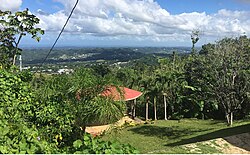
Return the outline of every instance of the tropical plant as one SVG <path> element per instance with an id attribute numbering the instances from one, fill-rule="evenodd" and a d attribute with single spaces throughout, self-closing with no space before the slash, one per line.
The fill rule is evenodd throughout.
<path id="1" fill-rule="evenodd" d="M 121 144 L 117 142 L 103 141 L 98 138 L 94 138 L 90 135 L 86 133 L 84 136 L 83 140 L 75 140 L 72 146 L 67 148 L 67 152 L 73 153 L 76 154 L 135 154 L 140 152 L 135 149 L 135 148 L 128 144 Z"/>

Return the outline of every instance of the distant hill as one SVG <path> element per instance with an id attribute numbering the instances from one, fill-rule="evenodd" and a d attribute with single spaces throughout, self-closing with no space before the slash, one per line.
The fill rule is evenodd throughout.
<path id="1" fill-rule="evenodd" d="M 51 64 L 60 63 L 80 62 L 89 61 L 96 61 L 100 60 L 107 61 L 118 61 L 125 62 L 131 60 L 138 59 L 148 55 L 164 56 L 168 56 L 172 54 L 174 50 L 177 53 L 182 54 L 186 54 L 190 53 L 190 47 L 138 47 L 129 48 L 131 47 L 124 48 L 126 47 L 120 48 L 116 47 L 116 48 L 80 48 L 73 48 L 69 47 L 71 48 L 57 48 L 53 50 L 46 61 L 46 63 L 53 63 Z M 30 48 L 26 48 L 25 50 L 24 48 L 22 55 L 24 65 L 25 64 L 38 64 L 42 62 L 46 56 L 49 50 L 49 48 L 36 48 L 34 49 Z"/>

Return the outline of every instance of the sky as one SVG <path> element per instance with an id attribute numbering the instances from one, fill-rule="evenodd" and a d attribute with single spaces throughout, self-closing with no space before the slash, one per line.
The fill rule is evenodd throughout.
<path id="1" fill-rule="evenodd" d="M 237 37 L 241 35 L 245 35 L 250 36 L 250 0 L 80 0 L 66 28 L 58 42 L 57 46 L 89 46 L 93 47 L 98 46 L 106 47 L 119 46 L 125 47 L 130 46 L 138 47 L 139 46 L 191 46 L 191 41 L 190 36 L 193 30 L 200 30 L 198 46 L 219 40 L 225 37 Z M 30 12 L 39 18 L 40 22 L 37 26 L 45 30 L 45 34 L 39 43 L 27 37 L 22 40 L 21 46 L 36 47 L 43 46 L 50 47 L 54 42 L 58 34 L 65 22 L 76 0 L 0 0 L 0 10 L 10 10 L 14 12 L 22 9 L 29 8 Z"/>

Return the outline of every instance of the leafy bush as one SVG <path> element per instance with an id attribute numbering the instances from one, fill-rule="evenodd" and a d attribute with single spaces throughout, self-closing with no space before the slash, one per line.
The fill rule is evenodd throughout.
<path id="1" fill-rule="evenodd" d="M 18 75 L 13 74 L 3 70 L 0 70 L 0 91 L 1 89 L 0 96 L 0 100 L 1 110 L 3 113 L 3 118 L 5 118 L 11 120 L 14 122 L 17 120 L 21 119 L 23 120 L 27 120 L 28 118 L 33 116 L 32 109 L 32 102 L 31 104 L 32 97 L 32 93 L 29 91 L 30 87 L 19 78 Z"/>
<path id="2" fill-rule="evenodd" d="M 57 153 L 56 149 L 54 149 L 53 144 L 47 143 L 44 139 L 40 138 L 39 133 L 35 126 L 29 121 L 34 117 L 34 111 L 32 101 L 33 95 L 30 91 L 30 88 L 28 84 L 24 83 L 21 79 L 18 74 L 11 73 L 4 70 L 0 70 L 0 121 L 0 153 L 22 153 L 20 154 L 27 153 L 31 154 L 38 153 Z"/>
<path id="3" fill-rule="evenodd" d="M 7 154 L 37 154 L 44 153 L 42 154 L 53 153 L 57 153 L 57 150 L 54 144 L 50 144 L 48 143 L 44 140 L 40 138 L 38 130 L 33 126 L 27 125 L 27 123 L 25 122 L 19 122 L 11 123 L 6 119 L 1 119 L 0 122 L 0 144 L 1 142 L 0 149 L 0 153 Z"/>
<path id="4" fill-rule="evenodd" d="M 67 89 L 68 89 L 66 84 L 68 79 L 67 77 L 62 75 L 63 76 L 49 76 L 45 77 L 43 76 L 38 76 L 34 77 L 33 82 L 33 90 L 35 95 L 34 99 L 35 101 L 33 105 L 35 113 L 34 119 L 32 121 L 37 127 L 41 133 L 41 136 L 45 138 L 47 141 L 56 143 L 61 148 L 67 140 L 72 138 L 71 136 L 73 131 L 75 118 L 74 113 L 74 109 L 72 106 L 72 102 L 69 98 L 67 94 Z"/>
<path id="5" fill-rule="evenodd" d="M 94 138 L 90 136 L 92 135 L 86 133 L 83 140 L 78 140 L 74 141 L 73 146 L 69 148 L 68 149 L 70 153 L 79 154 L 126 154 L 139 153 L 135 148 L 128 144 L 121 144 L 117 142 L 103 141 L 98 138 Z"/>

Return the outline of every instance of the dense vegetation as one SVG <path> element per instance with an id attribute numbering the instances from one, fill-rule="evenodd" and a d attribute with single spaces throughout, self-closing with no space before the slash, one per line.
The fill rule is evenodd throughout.
<path id="1" fill-rule="evenodd" d="M 144 92 L 144 96 L 139 102 L 137 109 L 143 110 L 146 102 L 146 98 L 149 98 L 152 110 L 153 104 L 157 104 L 158 109 L 157 112 L 157 118 L 164 118 L 164 96 L 166 97 L 167 105 L 167 118 L 174 119 L 186 118 L 217 119 L 222 119 L 226 118 L 229 125 L 232 125 L 233 115 L 236 119 L 240 119 L 249 117 L 249 79 L 250 75 L 249 68 L 250 68 L 249 63 L 250 40 L 245 36 L 237 38 L 226 38 L 219 41 L 214 44 L 203 45 L 202 49 L 198 52 L 196 51 L 188 56 L 179 56 L 174 52 L 172 56 L 166 58 L 156 57 L 143 62 L 137 61 L 130 66 L 122 68 L 112 68 L 109 74 L 111 74 L 119 80 L 124 86 L 140 90 Z M 141 111 L 138 115 L 145 116 L 145 111 Z M 153 114 L 151 113 L 151 119 Z"/>
<path id="2" fill-rule="evenodd" d="M 23 12 L 18 12 L 14 15 L 9 12 L 0 12 L 2 16 L 9 20 L 1 20 L 1 24 L 7 28 L 0 31 L 0 55 L 1 59 L 0 80 L 0 111 L 1 121 L 0 129 L 1 153 L 133 153 L 137 152 L 132 146 L 115 142 L 106 142 L 84 133 L 86 126 L 96 124 L 106 124 L 115 122 L 123 116 L 126 106 L 124 102 L 112 100 L 99 95 L 110 85 L 127 87 L 142 91 L 144 95 L 138 100 L 137 109 L 137 116 L 145 117 L 145 104 L 149 102 L 149 109 L 156 109 L 150 110 L 149 117 L 155 119 L 180 119 L 185 118 L 214 119 L 226 119 L 228 125 L 233 125 L 233 118 L 239 119 L 250 118 L 250 39 L 245 36 L 234 38 L 227 38 L 220 40 L 213 44 L 204 45 L 199 52 L 195 50 L 194 45 L 199 40 L 197 34 L 191 37 L 193 46 L 191 54 L 179 56 L 175 51 L 170 57 L 154 56 L 136 60 L 125 66 L 93 65 L 87 68 L 75 68 L 72 74 L 53 75 L 45 74 L 35 74 L 28 71 L 21 72 L 17 70 L 14 64 L 17 55 L 22 53 L 18 47 L 20 39 L 26 34 L 30 34 L 39 41 L 38 34 L 44 31 L 33 26 L 40 21 L 34 16 L 29 14 L 27 10 Z M 164 114 L 164 104 L 168 106 Z M 129 55 L 134 56 L 132 51 Z M 18 19 L 26 19 L 21 21 Z"/>
<path id="3" fill-rule="evenodd" d="M 124 103 L 120 102 L 115 102 L 98 95 L 104 88 L 109 83 L 108 79 L 94 76 L 89 70 L 80 70 L 72 75 L 45 76 L 41 75 L 33 76 L 28 72 L 17 72 L 0 70 L 0 80 L 1 84 L 0 101 L 1 127 L 0 125 L 1 135 L 1 153 L 89 153 L 136 153 L 135 149 L 129 145 L 101 141 L 97 138 L 93 138 L 84 132 L 84 128 L 88 125 L 95 123 L 101 124 L 112 123 L 118 120 L 123 116 L 124 108 Z"/>

